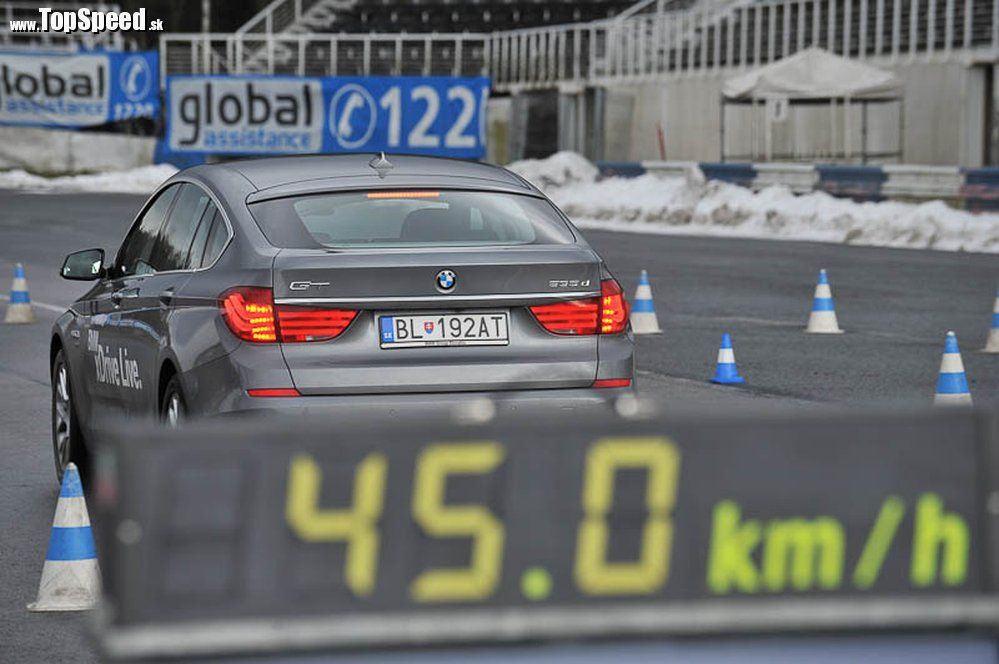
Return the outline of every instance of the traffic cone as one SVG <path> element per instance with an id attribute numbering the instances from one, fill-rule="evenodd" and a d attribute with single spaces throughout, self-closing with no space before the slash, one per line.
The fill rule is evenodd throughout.
<path id="1" fill-rule="evenodd" d="M 75 464 L 69 463 L 65 470 L 36 601 L 26 607 L 31 611 L 74 611 L 91 609 L 95 604 L 100 590 L 100 577 L 93 536 L 79 473 Z"/>
<path id="2" fill-rule="evenodd" d="M 716 371 L 710 382 L 718 384 L 745 384 L 745 379 L 738 374 L 731 338 L 727 332 L 722 335 L 721 343 L 718 354 Z"/>
<path id="3" fill-rule="evenodd" d="M 18 263 L 15 268 L 9 303 L 5 314 L 4 323 L 15 324 L 32 323 L 35 319 L 26 282 L 24 269 L 22 264 Z"/>
<path id="4" fill-rule="evenodd" d="M 658 334 L 662 332 L 658 322 L 647 271 L 642 270 L 631 308 L 630 321 L 634 334 Z"/>
<path id="5" fill-rule="evenodd" d="M 969 389 L 956 335 L 953 331 L 948 331 L 946 336 L 944 352 L 942 356 L 934 403 L 944 405 L 972 405 L 972 398 Z"/>
<path id="6" fill-rule="evenodd" d="M 996 297 L 994 303 L 991 326 L 986 345 L 982 352 L 989 353 L 999 353 L 999 290 L 997 290 Z"/>
<path id="7" fill-rule="evenodd" d="M 806 330 L 807 333 L 826 334 L 840 334 L 844 331 L 839 328 L 830 286 L 825 268 L 821 269 L 819 273 L 814 295 L 812 309 Z"/>

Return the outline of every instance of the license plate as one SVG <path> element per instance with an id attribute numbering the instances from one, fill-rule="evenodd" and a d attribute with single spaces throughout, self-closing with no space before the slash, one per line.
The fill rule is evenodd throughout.
<path id="1" fill-rule="evenodd" d="M 442 346 L 505 345 L 509 344 L 508 319 L 509 315 L 507 311 L 482 313 L 437 313 L 382 315 L 378 317 L 378 325 L 381 348 L 392 348 Z"/>

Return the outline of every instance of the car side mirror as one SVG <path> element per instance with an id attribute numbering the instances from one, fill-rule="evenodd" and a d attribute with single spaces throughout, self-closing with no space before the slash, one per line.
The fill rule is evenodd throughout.
<path id="1" fill-rule="evenodd" d="M 105 253 L 103 249 L 86 249 L 69 254 L 64 261 L 60 273 L 63 278 L 71 280 L 92 281 L 99 279 L 105 274 L 103 266 Z"/>

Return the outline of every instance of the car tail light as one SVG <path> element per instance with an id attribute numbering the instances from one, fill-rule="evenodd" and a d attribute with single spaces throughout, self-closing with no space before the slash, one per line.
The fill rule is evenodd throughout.
<path id="1" fill-rule="evenodd" d="M 592 387 L 595 388 L 621 388 L 630 387 L 632 382 L 630 378 L 620 378 L 618 379 L 598 379 L 593 382 Z"/>
<path id="2" fill-rule="evenodd" d="M 276 305 L 279 335 L 282 342 L 298 342 L 319 341 L 332 339 L 340 335 L 352 322 L 359 313 L 355 310 L 331 309 L 307 307 L 294 305 Z"/>
<path id="3" fill-rule="evenodd" d="M 614 278 L 601 281 L 600 334 L 616 334 L 624 331 L 628 322 L 629 307 L 623 295 L 620 284 Z"/>
<path id="4" fill-rule="evenodd" d="M 273 295 L 269 288 L 253 287 L 237 287 L 227 291 L 220 296 L 220 306 L 224 320 L 231 331 L 239 338 L 246 341 L 262 343 L 277 341 L 277 330 L 274 315 Z"/>
<path id="5" fill-rule="evenodd" d="M 247 394 L 252 397 L 297 397 L 301 395 L 296 388 L 252 388 L 247 390 Z"/>
<path id="6" fill-rule="evenodd" d="M 596 334 L 599 303 L 598 298 L 586 298 L 530 307 L 531 311 L 543 328 L 552 333 L 562 335 L 589 335 Z"/>
<path id="7" fill-rule="evenodd" d="M 274 304 L 271 289 L 261 287 L 237 287 L 227 291 L 220 296 L 220 306 L 224 320 L 231 331 L 240 339 L 251 342 L 264 343 L 279 341 L 288 343 L 330 340 L 338 336 L 356 319 L 358 311 Z"/>
<path id="8" fill-rule="evenodd" d="M 616 334 L 625 330 L 628 319 L 628 306 L 623 296 L 621 286 L 613 278 L 601 281 L 601 296 L 529 307 L 532 313 L 545 330 L 555 334 L 566 335 Z"/>

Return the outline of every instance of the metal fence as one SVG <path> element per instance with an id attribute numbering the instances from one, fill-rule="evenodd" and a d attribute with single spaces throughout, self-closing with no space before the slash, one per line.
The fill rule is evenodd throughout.
<path id="1" fill-rule="evenodd" d="M 690 74 L 726 68 L 740 68 L 764 65 L 813 46 L 857 59 L 873 58 L 946 60 L 958 56 L 994 60 L 999 50 L 999 0 L 765 0 L 731 4 L 703 3 L 689 10 L 645 13 L 623 19 L 572 26 L 558 26 L 494 34 L 490 42 L 493 83 L 498 88 L 545 87 L 565 81 L 638 79 L 669 74 Z"/>
<path id="2" fill-rule="evenodd" d="M 337 9 L 349 7 L 354 4 L 352 0 L 273 0 L 256 14 L 242 26 L 236 30 L 236 34 L 273 34 L 288 30 L 295 30 L 296 26 L 309 25 L 315 23 L 324 23 L 321 11 L 328 9 Z"/>
<path id="3" fill-rule="evenodd" d="M 346 75 L 485 75 L 488 71 L 488 35 L 468 33 L 456 34 L 249 34 L 171 34 L 160 37 L 161 74 L 249 74 L 256 73 L 310 76 Z"/>

